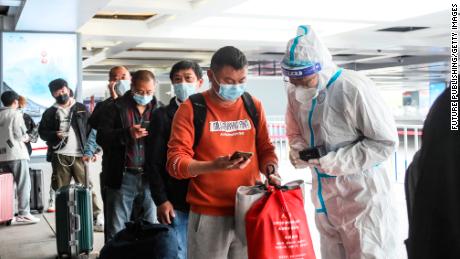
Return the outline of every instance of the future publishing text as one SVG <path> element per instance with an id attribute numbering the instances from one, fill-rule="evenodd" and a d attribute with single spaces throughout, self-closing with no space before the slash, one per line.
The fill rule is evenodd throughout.
<path id="1" fill-rule="evenodd" d="M 458 40 L 459 36 L 458 31 L 458 4 L 452 4 L 451 9 L 451 79 L 450 77 L 451 85 L 450 89 L 451 101 L 451 130 L 459 131 L 458 124 L 458 59 L 459 55 L 458 50 Z"/>

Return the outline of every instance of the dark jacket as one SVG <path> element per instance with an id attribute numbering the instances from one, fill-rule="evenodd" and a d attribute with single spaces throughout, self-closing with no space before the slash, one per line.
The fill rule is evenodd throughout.
<path id="1" fill-rule="evenodd" d="M 416 184 L 411 216 L 409 220 L 409 237 L 406 244 L 409 259 L 441 258 L 446 259 L 460 258 L 460 161 L 459 157 L 460 151 L 460 132 L 450 130 L 451 117 L 451 111 L 450 88 L 447 88 L 434 103 L 425 121 L 423 130 L 422 145 L 418 161 L 418 180 Z"/>
<path id="2" fill-rule="evenodd" d="M 127 146 L 130 142 L 131 138 L 130 132 L 130 128 L 125 126 L 128 119 L 126 115 L 127 113 L 127 109 L 132 101 L 131 91 L 129 91 L 122 96 L 118 98 L 114 101 L 104 108 L 104 116 L 101 116 L 97 135 L 97 143 L 102 147 L 105 154 L 105 168 L 103 168 L 103 182 L 109 187 L 115 189 L 119 189 L 121 186 L 124 168 L 125 167 Z M 154 97 L 151 103 L 153 106 L 152 112 L 159 105 L 155 97 Z"/>
<path id="3" fill-rule="evenodd" d="M 110 104 L 114 102 L 115 98 L 114 100 L 111 96 L 103 101 L 97 103 L 88 121 L 88 124 L 89 122 L 91 128 L 98 130 L 99 126 L 100 126 L 100 122 L 105 113 L 106 108 L 110 106 Z M 101 165 L 102 163 L 102 171 L 101 180 L 105 179 L 104 176 L 105 170 L 103 169 L 107 169 L 107 161 L 108 161 L 106 153 L 108 153 L 109 152 L 104 152 L 103 151 L 101 161 L 102 159 Z M 101 186 L 105 186 L 105 184 L 102 180 L 101 185 Z"/>
<path id="4" fill-rule="evenodd" d="M 23 113 L 23 120 L 24 118 L 25 125 L 27 129 L 27 133 L 30 135 L 32 135 L 36 127 L 36 125 L 35 123 L 29 114 L 25 113 Z M 31 141 L 25 143 L 27 149 L 30 156 L 32 152 Z"/>
<path id="5" fill-rule="evenodd" d="M 92 128 L 97 130 L 99 128 L 99 124 L 101 120 L 105 113 L 104 112 L 106 107 L 107 107 L 116 100 L 111 97 L 108 98 L 98 103 L 97 103 L 88 121 L 91 127 Z"/>
<path id="6" fill-rule="evenodd" d="M 47 109 L 46 109 L 39 124 L 39 130 L 38 128 L 39 135 L 46 143 L 48 147 L 47 157 L 47 161 L 50 162 L 53 154 L 56 150 L 52 149 L 60 142 L 60 140 L 57 135 L 57 131 L 59 130 L 60 123 L 57 114 L 57 108 L 53 106 Z M 86 108 L 84 104 L 77 102 L 71 108 L 72 118 L 71 125 L 76 134 L 78 143 L 82 151 L 83 152 L 87 137 L 90 129 L 87 122 L 89 117 L 89 113 Z"/>
<path id="7" fill-rule="evenodd" d="M 170 176 L 166 169 L 167 153 L 167 146 L 171 131 L 172 120 L 178 108 L 175 98 L 172 98 L 168 106 L 159 108 L 152 114 L 151 123 L 149 130 L 149 135 L 147 140 L 146 159 L 146 172 L 149 176 L 151 193 L 155 204 L 158 206 L 166 201 L 170 201 L 176 209 L 187 212 L 189 210 L 189 206 L 186 202 L 186 198 L 189 180 L 178 180 Z"/>

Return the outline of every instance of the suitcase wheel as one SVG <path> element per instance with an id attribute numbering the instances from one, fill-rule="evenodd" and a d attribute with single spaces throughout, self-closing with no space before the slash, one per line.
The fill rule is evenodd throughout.
<path id="1" fill-rule="evenodd" d="M 6 223 L 7 226 L 10 226 L 12 224 L 12 220 L 8 220 Z"/>

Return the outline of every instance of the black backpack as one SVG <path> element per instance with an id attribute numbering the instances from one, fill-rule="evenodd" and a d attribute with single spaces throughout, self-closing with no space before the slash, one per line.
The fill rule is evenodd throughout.
<path id="1" fill-rule="evenodd" d="M 133 259 L 176 259 L 178 252 L 178 245 L 175 231 L 170 225 L 156 224 L 152 224 L 143 220 L 135 220 L 137 221 L 125 223 L 126 228 L 117 233 L 113 238 L 113 239 L 106 243 L 100 252 L 99 259 L 124 259 L 128 258 Z"/>
<path id="2" fill-rule="evenodd" d="M 204 125 L 206 120 L 207 108 L 205 100 L 201 93 L 190 95 L 189 98 L 192 104 L 193 110 L 195 135 L 193 147 L 195 149 L 197 145 L 198 145 L 202 135 Z M 253 123 L 255 127 L 256 133 L 257 137 L 257 130 L 259 123 L 259 115 L 254 103 L 252 96 L 245 91 L 241 97 L 243 101 L 245 108 Z"/>

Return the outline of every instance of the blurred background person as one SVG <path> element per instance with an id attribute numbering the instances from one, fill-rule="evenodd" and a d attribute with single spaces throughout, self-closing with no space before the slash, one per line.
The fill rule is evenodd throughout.
<path id="1" fill-rule="evenodd" d="M 25 143 L 29 154 L 30 156 L 32 152 L 32 148 L 31 143 L 35 143 L 37 141 L 38 135 L 38 127 L 30 115 L 27 113 L 25 111 L 27 104 L 27 100 L 24 96 L 19 96 L 19 108 L 22 112 L 26 128 L 27 128 L 27 133 L 30 137 L 30 141 L 29 141 Z"/>
<path id="2" fill-rule="evenodd" d="M 38 223 L 40 219 L 30 214 L 30 201 L 31 185 L 29 171 L 29 162 L 30 158 L 25 144 L 29 139 L 22 115 L 18 109 L 19 105 L 19 97 L 14 91 L 5 91 L 1 96 L 1 101 L 4 107 L 0 107 L 0 168 L 5 172 L 11 172 L 15 181 L 18 200 L 18 216 L 14 217 L 13 224 L 23 224 Z"/>

